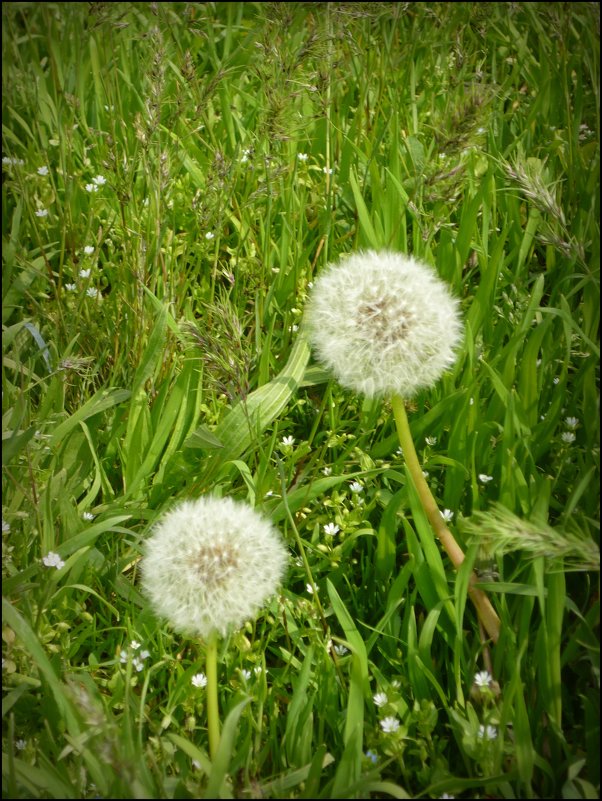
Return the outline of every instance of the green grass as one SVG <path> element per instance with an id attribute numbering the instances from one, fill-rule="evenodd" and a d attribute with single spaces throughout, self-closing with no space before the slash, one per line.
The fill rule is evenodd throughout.
<path id="1" fill-rule="evenodd" d="M 12 798 L 408 798 L 413 797 L 592 798 L 599 797 L 599 357 L 599 7 L 595 4 L 5 3 L 3 11 L 3 795 Z M 469 559 L 458 575 L 438 549 L 400 457 L 391 407 L 345 392 L 313 362 L 303 335 L 302 311 L 313 276 L 341 254 L 367 247 L 407 251 L 435 266 L 461 301 L 467 336 L 454 369 L 409 407 L 411 429 L 431 487 Z M 261 615 L 220 645 L 219 677 L 223 732 L 218 758 L 209 761 L 204 692 L 190 681 L 204 666 L 203 647 L 176 636 L 152 615 L 136 584 L 144 537 L 158 516 L 175 501 L 207 492 L 249 500 L 277 524 L 291 549 L 291 565 L 281 592 Z M 496 504 L 567 545 L 543 554 L 497 542 Z M 503 623 L 498 645 L 483 646 L 466 586 L 474 565 Z M 476 692 L 473 677 L 489 668 L 500 688 Z M 65 561 L 59 570 L 41 562 L 50 551 Z M 387 734 L 378 723 L 396 717 L 398 730 Z M 480 726 L 495 726 L 496 739 L 479 736 Z M 329 522 L 341 529 L 331 538 L 323 532 Z M 133 658 L 148 650 L 140 672 Z"/>

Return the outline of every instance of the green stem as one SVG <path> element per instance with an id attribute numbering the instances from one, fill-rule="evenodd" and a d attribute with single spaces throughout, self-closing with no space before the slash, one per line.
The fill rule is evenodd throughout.
<path id="1" fill-rule="evenodd" d="M 463 551 L 446 525 L 423 474 L 422 469 L 415 450 L 403 399 L 398 396 L 392 396 L 391 401 L 399 439 L 402 449 L 405 461 L 428 519 L 437 537 L 456 569 L 463 563 L 465 556 Z M 498 640 L 500 628 L 500 621 L 487 596 L 484 592 L 475 586 L 477 578 L 473 571 L 470 581 L 468 592 L 476 608 L 480 619 L 485 629 L 494 642 Z"/>
<path id="2" fill-rule="evenodd" d="M 219 711 L 218 700 L 217 659 L 217 632 L 212 632 L 206 646 L 206 672 L 207 684 L 206 688 L 207 706 L 207 718 L 210 758 L 214 762 L 216 758 L 220 739 Z"/>

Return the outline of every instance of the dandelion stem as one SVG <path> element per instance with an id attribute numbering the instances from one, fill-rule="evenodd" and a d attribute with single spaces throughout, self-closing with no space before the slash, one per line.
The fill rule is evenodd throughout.
<path id="1" fill-rule="evenodd" d="M 392 396 L 391 401 L 399 439 L 402 448 L 405 461 L 428 519 L 437 537 L 456 569 L 463 563 L 465 556 L 463 551 L 446 525 L 435 500 L 425 479 L 415 450 L 403 399 L 398 396 Z M 500 621 L 486 594 L 474 585 L 477 580 L 477 576 L 473 573 L 471 577 L 468 592 L 477 610 L 478 615 L 491 639 L 496 643 L 499 637 Z"/>
<path id="2" fill-rule="evenodd" d="M 206 687 L 207 705 L 207 719 L 209 743 L 209 749 L 212 762 L 216 759 L 220 738 L 218 695 L 217 666 L 217 632 L 213 632 L 208 639 L 206 647 L 206 673 L 207 683 Z"/>

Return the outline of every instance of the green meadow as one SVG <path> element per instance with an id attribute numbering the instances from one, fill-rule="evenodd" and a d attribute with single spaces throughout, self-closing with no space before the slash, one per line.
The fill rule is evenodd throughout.
<path id="1" fill-rule="evenodd" d="M 595 3 L 3 3 L 2 319 L 3 798 L 178 798 L 599 798 L 599 384 L 600 112 L 599 5 Z M 366 249 L 405 252 L 434 267 L 459 301 L 465 332 L 455 363 L 435 385 L 406 403 L 412 436 L 431 491 L 467 558 L 457 572 L 435 539 L 400 450 L 391 403 L 348 392 L 316 361 L 305 333 L 303 313 L 316 276 L 343 255 Z M 140 586 L 140 560 L 152 525 L 177 502 L 208 494 L 247 502 L 276 525 L 290 554 L 285 580 L 260 614 L 217 644 L 221 737 L 216 758 L 209 752 L 204 642 L 180 636 L 153 614 Z M 483 631 L 467 592 L 472 570 L 502 622 L 497 643 Z"/>

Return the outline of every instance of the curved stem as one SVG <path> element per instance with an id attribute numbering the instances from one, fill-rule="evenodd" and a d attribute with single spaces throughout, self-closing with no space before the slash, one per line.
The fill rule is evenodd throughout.
<path id="1" fill-rule="evenodd" d="M 400 443 L 402 448 L 405 461 L 428 519 L 441 544 L 457 570 L 463 562 L 465 557 L 463 551 L 446 525 L 428 485 L 423 475 L 421 466 L 416 453 L 406 413 L 403 399 L 398 396 L 393 396 L 391 401 Z M 475 586 L 477 578 L 473 571 L 470 580 L 468 592 L 477 610 L 478 615 L 486 631 L 493 641 L 497 642 L 500 630 L 500 621 L 486 594 Z"/>
<path id="2" fill-rule="evenodd" d="M 209 743 L 209 748 L 211 760 L 215 761 L 219 745 L 220 733 L 217 670 L 217 632 L 212 632 L 206 646 L 206 672 L 207 684 L 206 688 L 207 704 L 207 719 Z"/>

